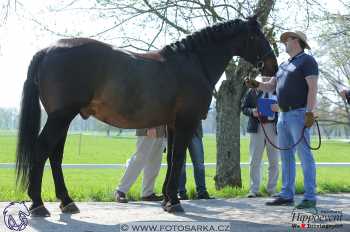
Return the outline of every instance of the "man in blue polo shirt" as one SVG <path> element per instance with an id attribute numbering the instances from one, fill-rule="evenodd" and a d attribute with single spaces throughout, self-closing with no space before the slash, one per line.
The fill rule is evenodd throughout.
<path id="1" fill-rule="evenodd" d="M 314 122 L 314 110 L 316 102 L 318 75 L 318 64 L 312 56 L 304 53 L 305 48 L 310 49 L 305 34 L 299 31 L 291 32 L 282 33 L 280 40 L 286 45 L 286 51 L 290 57 L 287 61 L 281 64 L 277 73 L 269 82 L 258 82 L 254 80 L 247 80 L 246 85 L 251 88 L 256 88 L 265 91 L 271 91 L 276 90 L 279 109 L 280 113 L 277 125 L 278 137 L 278 143 L 280 147 L 285 148 L 297 143 L 305 126 L 306 128 L 303 140 L 295 147 L 289 150 L 284 150 L 280 151 L 282 164 L 282 189 L 277 198 L 270 202 L 265 203 L 268 205 L 294 205 L 296 167 L 295 162 L 295 153 L 297 149 L 302 166 L 304 178 L 304 198 L 302 202 L 295 207 L 300 209 L 316 207 L 316 168 L 314 158 L 308 145 L 310 142 L 310 132 L 308 128 L 312 126 Z"/>

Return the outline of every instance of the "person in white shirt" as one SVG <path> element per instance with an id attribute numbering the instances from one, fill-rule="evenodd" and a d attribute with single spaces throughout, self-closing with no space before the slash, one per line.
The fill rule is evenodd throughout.
<path id="1" fill-rule="evenodd" d="M 161 164 L 162 154 L 165 148 L 167 140 L 166 139 L 166 131 L 165 126 L 160 126 L 155 128 L 143 129 L 139 129 L 136 131 L 137 139 L 137 149 L 134 155 L 129 159 L 128 165 L 120 183 L 115 192 L 115 198 L 117 202 L 122 203 L 127 203 L 128 201 L 126 194 L 129 190 L 143 169 L 143 173 L 144 171 L 142 186 L 142 201 L 159 201 L 163 200 L 163 196 L 157 196 L 154 192 L 154 188 L 156 177 L 158 176 Z"/>
<path id="2" fill-rule="evenodd" d="M 242 113 L 249 117 L 247 128 L 247 132 L 249 133 L 250 137 L 249 154 L 250 152 L 250 189 L 247 197 L 251 198 L 261 196 L 260 190 L 261 180 L 261 169 L 263 153 L 266 147 L 269 165 L 268 170 L 268 181 L 266 189 L 270 196 L 276 196 L 276 189 L 279 173 L 279 169 L 278 165 L 279 159 L 279 153 L 268 141 L 264 134 L 262 126 L 264 127 L 266 134 L 273 144 L 277 144 L 277 132 L 276 128 L 277 118 L 277 105 L 273 105 L 274 115 L 271 117 L 267 117 L 261 116 L 259 122 L 258 117 L 257 102 L 259 98 L 265 98 L 276 99 L 275 93 L 269 92 L 258 91 L 254 89 L 250 89 L 243 100 L 242 105 Z M 263 81 L 269 81 L 270 77 L 263 77 Z"/>

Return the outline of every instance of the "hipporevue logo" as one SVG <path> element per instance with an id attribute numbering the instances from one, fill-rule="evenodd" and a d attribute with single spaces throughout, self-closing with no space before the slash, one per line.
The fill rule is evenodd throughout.
<path id="1" fill-rule="evenodd" d="M 326 232 L 330 229 L 334 229 L 343 227 L 342 221 L 343 215 L 342 211 L 324 210 L 317 210 L 306 212 L 308 211 L 302 210 L 294 209 L 291 214 L 291 218 L 292 228 L 296 228 L 307 229 L 307 228 L 314 229 L 325 229 Z"/>

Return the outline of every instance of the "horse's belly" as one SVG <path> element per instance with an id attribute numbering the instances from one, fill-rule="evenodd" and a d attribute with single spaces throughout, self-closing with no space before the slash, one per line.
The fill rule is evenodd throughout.
<path id="1" fill-rule="evenodd" d="M 101 121 L 111 125 L 119 128 L 132 129 L 147 128 L 155 126 L 164 125 L 172 121 L 170 116 L 164 117 L 162 113 L 157 113 L 157 116 L 152 117 L 151 115 L 145 115 L 143 114 L 130 116 L 125 113 L 120 111 L 114 107 L 111 107 L 99 101 L 92 101 L 88 106 L 81 109 L 80 114 L 84 119 L 86 119 L 91 116 L 93 116 Z"/>

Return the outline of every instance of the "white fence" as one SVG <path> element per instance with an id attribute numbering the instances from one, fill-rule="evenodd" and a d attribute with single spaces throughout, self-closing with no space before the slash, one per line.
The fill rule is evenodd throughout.
<path id="1" fill-rule="evenodd" d="M 121 169 L 126 167 L 126 164 L 63 164 L 62 166 L 63 168 L 74 169 Z M 350 162 L 320 162 L 315 164 L 318 167 L 350 167 Z M 16 167 L 14 163 L 0 163 L 0 169 L 8 168 L 12 169 Z M 216 163 L 205 163 L 205 167 L 211 168 L 215 168 L 216 167 Z M 241 168 L 248 167 L 249 167 L 249 163 L 242 163 L 240 164 Z M 186 163 L 186 167 L 192 168 L 192 164 L 190 163 Z M 162 169 L 163 168 L 167 166 L 167 164 L 161 164 Z M 47 163 L 45 166 L 47 169 L 51 166 Z M 264 165 L 267 166 L 269 162 L 264 162 Z M 300 166 L 300 162 L 297 162 L 297 165 Z"/>

